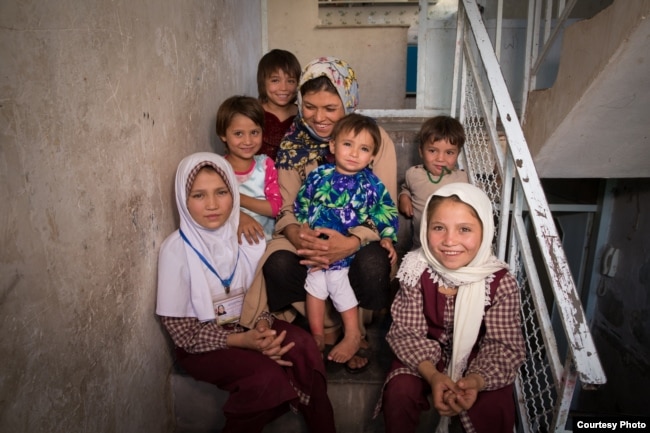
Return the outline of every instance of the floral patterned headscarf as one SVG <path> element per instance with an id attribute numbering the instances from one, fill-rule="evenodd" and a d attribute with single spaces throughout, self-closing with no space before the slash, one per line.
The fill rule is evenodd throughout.
<path id="1" fill-rule="evenodd" d="M 299 112 L 289 130 L 282 141 L 276 160 L 276 167 L 280 169 L 295 169 L 299 171 L 303 180 L 305 176 L 304 171 L 305 166 L 315 160 L 320 164 L 326 160 L 329 154 L 329 137 L 325 138 L 318 136 L 306 123 L 303 118 L 302 107 L 302 96 L 299 90 L 297 99 Z M 299 83 L 299 88 L 310 80 L 323 76 L 327 77 L 336 89 L 342 101 L 346 114 L 353 112 L 357 107 L 359 100 L 358 84 L 354 70 L 343 60 L 333 57 L 320 57 L 307 64 L 302 72 Z"/>

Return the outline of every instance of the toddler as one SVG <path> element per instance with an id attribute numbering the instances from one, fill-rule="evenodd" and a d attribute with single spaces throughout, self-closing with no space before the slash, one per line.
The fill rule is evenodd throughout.
<path id="1" fill-rule="evenodd" d="M 397 209 L 386 188 L 376 175 L 368 168 L 378 151 L 381 142 L 380 131 L 374 120 L 368 117 L 352 113 L 337 122 L 333 129 L 329 146 L 336 163 L 322 165 L 310 172 L 298 193 L 295 203 L 295 214 L 298 222 L 305 223 L 323 236 L 327 236 L 327 228 L 346 234 L 349 228 L 361 225 L 371 227 L 378 233 L 381 246 L 387 250 L 392 265 L 396 262 L 397 256 L 393 244 L 396 240 L 398 226 Z M 344 338 L 329 352 L 328 359 L 341 363 L 347 362 L 359 349 L 361 337 L 359 326 L 357 306 L 358 302 L 348 279 L 348 269 L 354 256 L 349 256 L 330 265 L 327 269 L 311 268 L 306 281 L 306 313 L 312 333 L 320 349 L 324 349 L 324 326 L 325 300 L 329 297 L 342 318 L 344 329 Z"/>

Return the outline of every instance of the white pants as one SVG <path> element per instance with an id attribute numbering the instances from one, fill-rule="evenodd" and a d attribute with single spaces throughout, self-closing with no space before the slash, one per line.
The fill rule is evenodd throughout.
<path id="1" fill-rule="evenodd" d="M 326 300 L 329 296 L 336 310 L 339 312 L 345 311 L 358 305 L 358 302 L 348 279 L 348 268 L 333 270 L 320 270 L 308 273 L 305 285 L 306 291 L 311 295 L 320 300 Z"/>

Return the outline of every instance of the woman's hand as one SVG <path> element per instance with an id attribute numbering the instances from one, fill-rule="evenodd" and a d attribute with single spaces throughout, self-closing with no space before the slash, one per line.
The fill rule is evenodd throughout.
<path id="1" fill-rule="evenodd" d="M 381 247 L 382 247 L 388 251 L 388 254 L 391 266 L 395 265 L 397 261 L 397 253 L 394 247 L 392 240 L 388 238 L 382 238 L 380 242 Z"/>
<path id="2" fill-rule="evenodd" d="M 359 239 L 353 236 L 346 236 L 333 229 L 322 228 L 314 230 L 309 229 L 304 223 L 294 235 L 297 239 L 296 243 L 292 242 L 297 249 L 297 254 L 303 257 L 300 263 L 318 269 L 327 269 L 331 263 L 349 256 L 358 251 L 360 243 Z"/>
<path id="3" fill-rule="evenodd" d="M 282 233 L 293 245 L 298 251 L 316 245 L 320 245 L 322 250 L 326 250 L 326 243 L 318 238 L 319 233 L 309 228 L 308 224 L 305 223 L 301 224 L 292 224 L 285 227 Z"/>
<path id="4" fill-rule="evenodd" d="M 260 223 L 256 221 L 253 217 L 241 211 L 240 212 L 240 218 L 237 236 L 239 244 L 242 244 L 242 235 L 245 237 L 249 244 L 258 244 L 261 240 L 265 238 L 264 230 Z"/>

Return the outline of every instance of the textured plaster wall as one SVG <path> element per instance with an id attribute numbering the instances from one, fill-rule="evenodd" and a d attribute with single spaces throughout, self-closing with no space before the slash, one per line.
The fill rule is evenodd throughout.
<path id="1" fill-rule="evenodd" d="M 592 328 L 595 343 L 608 379 L 607 383 L 596 391 L 581 391 L 578 410 L 594 413 L 615 414 L 650 415 L 650 398 L 647 391 L 650 387 L 650 254 L 648 250 L 650 243 L 650 179 L 629 179 L 618 181 L 614 191 L 614 203 L 611 215 L 608 244 L 619 251 L 618 267 L 614 276 L 601 275 L 598 284 L 596 305 Z"/>
<path id="2" fill-rule="evenodd" d="M 221 150 L 213 128 L 216 110 L 222 99 L 235 93 L 256 94 L 254 76 L 261 49 L 260 4 L 255 0 L 188 1 L 166 0 L 76 0 L 57 2 L 3 0 L 0 4 L 0 240 L 0 432 L 159 432 L 172 431 L 167 378 L 171 362 L 169 347 L 154 314 L 157 251 L 163 239 L 174 229 L 176 222 L 172 188 L 175 168 L 182 157 L 194 151 Z"/>
<path id="3" fill-rule="evenodd" d="M 303 66 L 313 59 L 322 56 L 337 56 L 349 62 L 357 74 L 360 90 L 360 109 L 396 109 L 403 108 L 406 90 L 406 54 L 408 26 L 319 27 L 318 5 L 316 0 L 268 0 L 268 49 L 281 48 L 293 52 Z"/>

